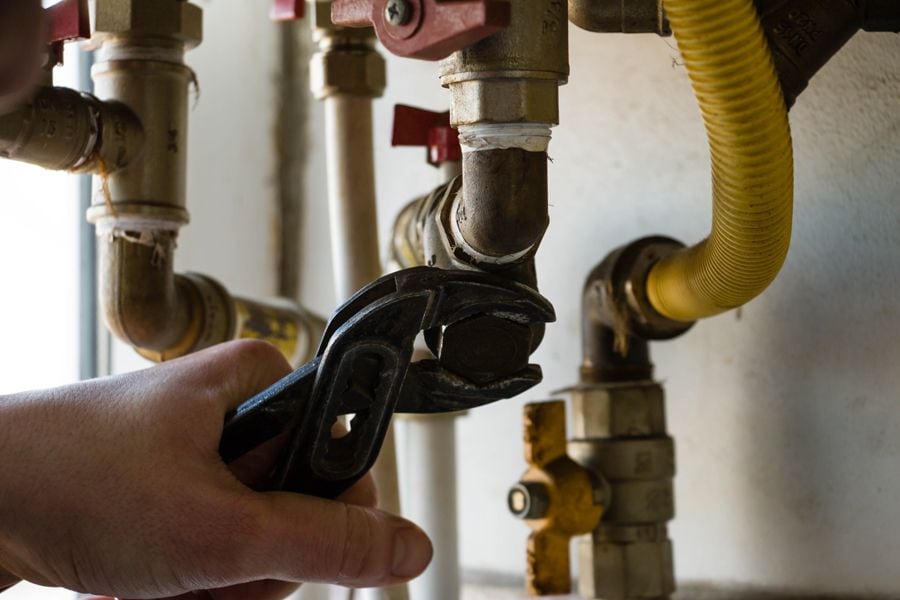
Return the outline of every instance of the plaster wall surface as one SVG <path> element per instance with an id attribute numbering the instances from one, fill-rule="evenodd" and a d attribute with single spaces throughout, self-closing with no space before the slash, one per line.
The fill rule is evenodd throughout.
<path id="1" fill-rule="evenodd" d="M 900 309 L 896 300 L 900 271 L 900 35 L 860 34 L 816 77 L 791 112 L 796 158 L 795 238 L 783 272 L 770 290 L 742 310 L 704 321 L 681 339 L 652 347 L 658 378 L 665 382 L 669 424 L 678 449 L 677 517 L 671 526 L 678 578 L 802 591 L 900 594 L 900 343 Z M 506 513 L 505 492 L 522 471 L 520 406 L 527 400 L 543 399 L 576 381 L 579 356 L 579 295 L 585 274 L 613 248 L 647 234 L 667 234 L 692 244 L 707 234 L 710 221 L 710 176 L 705 136 L 690 86 L 673 41 L 650 36 L 595 35 L 571 28 L 571 81 L 561 89 L 561 121 L 550 147 L 551 224 L 537 260 L 541 290 L 554 302 L 559 316 L 534 359 L 543 365 L 546 383 L 526 397 L 473 411 L 458 424 L 463 567 L 513 575 L 523 573 L 526 528 Z M 383 241 L 400 206 L 435 185 L 437 174 L 424 163 L 424 149 L 389 149 L 392 105 L 401 102 L 446 110 L 449 96 L 439 85 L 434 64 L 388 58 L 388 92 L 375 104 L 379 222 Z M 324 313 L 331 307 L 330 272 L 322 253 L 327 243 L 320 106 L 311 123 L 314 153 L 308 177 L 304 300 Z"/>

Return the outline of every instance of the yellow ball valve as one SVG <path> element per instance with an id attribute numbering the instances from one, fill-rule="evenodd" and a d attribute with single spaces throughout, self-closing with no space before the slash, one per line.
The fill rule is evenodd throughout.
<path id="1" fill-rule="evenodd" d="M 589 533 L 598 525 L 603 511 L 602 505 L 606 496 L 603 485 L 590 473 L 566 455 L 565 404 L 562 400 L 527 404 L 524 408 L 524 434 L 525 458 L 530 467 L 509 492 L 508 505 L 514 515 L 525 520 L 532 530 L 527 546 L 527 587 L 530 595 L 568 594 L 571 589 L 569 554 L 569 543 L 572 537 Z"/>

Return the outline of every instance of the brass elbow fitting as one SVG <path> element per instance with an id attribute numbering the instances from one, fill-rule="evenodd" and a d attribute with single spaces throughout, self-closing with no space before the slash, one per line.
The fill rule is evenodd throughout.
<path id="1" fill-rule="evenodd" d="M 457 243 L 480 268 L 492 268 L 531 260 L 548 224 L 547 173 L 547 149 L 551 127 L 559 122 L 558 86 L 566 82 L 569 73 L 566 4 L 563 0 L 511 0 L 511 22 L 507 28 L 463 50 L 456 52 L 440 63 L 441 83 L 451 91 L 450 121 L 459 131 L 463 152 L 461 194 L 456 198 L 451 232 Z"/>
<path id="2" fill-rule="evenodd" d="M 13 112 L 0 116 L 0 157 L 37 165 L 47 169 L 102 173 L 107 174 L 125 167 L 140 153 L 143 143 L 143 129 L 139 120 L 129 108 L 118 102 L 103 102 L 91 95 L 60 87 L 41 87 L 30 101 Z"/>
<path id="3" fill-rule="evenodd" d="M 146 358 L 156 361 L 170 360 L 225 341 L 241 338 L 264 339 L 279 348 L 291 364 L 299 365 L 313 355 L 326 323 L 287 300 L 257 301 L 232 296 L 225 287 L 211 277 L 195 273 L 175 274 L 173 265 L 176 231 L 127 231 L 129 224 L 116 220 L 106 223 L 102 217 L 97 225 L 100 250 L 100 296 L 105 319 L 111 331 Z M 130 226 L 138 230 L 139 223 Z"/>
<path id="4" fill-rule="evenodd" d="M 628 349 L 628 338 L 635 337 L 644 340 L 665 340 L 681 335 L 693 326 L 693 322 L 683 322 L 667 318 L 654 309 L 647 295 L 647 281 L 650 271 L 659 261 L 684 249 L 684 245 L 673 239 L 661 236 L 653 236 L 640 239 L 612 251 L 589 275 L 583 291 L 583 313 L 585 344 L 593 345 L 597 327 L 611 329 L 616 339 L 614 345 L 624 354 Z M 591 348 L 585 347 L 585 356 L 590 363 Z M 582 369 L 592 370 L 593 365 L 585 364 Z"/>

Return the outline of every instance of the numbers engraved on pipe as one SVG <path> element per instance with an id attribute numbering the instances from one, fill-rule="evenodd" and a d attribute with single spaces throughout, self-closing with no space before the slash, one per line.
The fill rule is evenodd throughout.
<path id="1" fill-rule="evenodd" d="M 789 12 L 773 27 L 772 32 L 784 41 L 788 48 L 798 56 L 802 56 L 823 34 L 814 18 L 804 11 L 794 10 Z"/>
<path id="2" fill-rule="evenodd" d="M 565 6 L 562 0 L 550 0 L 543 16 L 542 25 L 542 34 L 552 34 L 557 32 L 560 28 L 564 20 L 565 10 Z"/>
<path id="3" fill-rule="evenodd" d="M 179 153 L 179 129 L 170 129 L 167 133 L 167 149 L 170 153 L 177 154 Z"/>

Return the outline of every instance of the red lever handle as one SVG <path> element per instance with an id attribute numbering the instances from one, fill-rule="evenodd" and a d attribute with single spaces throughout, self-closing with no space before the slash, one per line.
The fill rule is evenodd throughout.
<path id="1" fill-rule="evenodd" d="M 507 27 L 510 19 L 510 5 L 506 0 L 334 0 L 331 7 L 332 20 L 334 24 L 350 27 L 374 27 L 377 36 L 386 49 L 396 55 L 427 60 L 439 60 L 458 50 L 465 48 Z"/>
<path id="2" fill-rule="evenodd" d="M 48 38 L 50 42 L 61 42 L 78 39 L 85 39 L 90 37 L 90 26 L 87 0 L 64 0 L 44 10 L 49 24 L 49 34 Z"/>
<path id="3" fill-rule="evenodd" d="M 392 139 L 392 146 L 423 146 L 428 148 L 428 162 L 435 165 L 449 161 L 460 161 L 462 157 L 457 131 L 450 126 L 449 112 L 439 113 L 405 105 L 395 105 Z"/>
<path id="4" fill-rule="evenodd" d="M 297 20 L 303 18 L 305 13 L 305 0 L 274 0 L 270 13 L 270 17 L 276 21 L 286 21 Z"/>
<path id="5" fill-rule="evenodd" d="M 49 25 L 48 37 L 50 52 L 49 65 L 63 64 L 63 46 L 66 41 L 89 38 L 91 34 L 87 0 L 63 0 L 45 10 L 46 19 Z"/>

